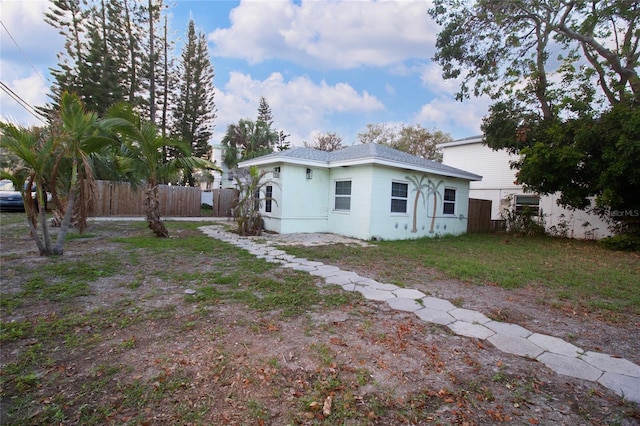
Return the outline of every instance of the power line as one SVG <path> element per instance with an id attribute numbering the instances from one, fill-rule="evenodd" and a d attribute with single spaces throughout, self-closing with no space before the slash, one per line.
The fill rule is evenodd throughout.
<path id="1" fill-rule="evenodd" d="M 36 68 L 25 53 L 18 44 L 17 42 L 3 22 L 0 19 L 0 23 L 11 39 L 24 58 L 30 65 L 31 67 L 40 78 L 46 86 L 48 83 L 42 75 Z"/>
<path id="2" fill-rule="evenodd" d="M 37 110 L 18 95 L 2 81 L 0 81 L 0 88 L 6 93 L 28 112 L 36 118 L 42 122 L 46 124 L 46 122 L 43 115 L 37 111 Z"/>

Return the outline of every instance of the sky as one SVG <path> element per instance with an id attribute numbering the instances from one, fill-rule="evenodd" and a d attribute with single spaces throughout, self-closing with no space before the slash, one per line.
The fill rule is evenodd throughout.
<path id="1" fill-rule="evenodd" d="M 272 110 L 275 128 L 291 135 L 288 140 L 295 146 L 313 142 L 315 135 L 336 131 L 342 138 L 344 146 L 356 143 L 357 133 L 365 131 L 367 123 L 403 124 L 419 124 L 424 128 L 444 131 L 456 139 L 479 135 L 482 118 L 488 111 L 489 99 L 476 98 L 461 102 L 454 100 L 458 82 L 442 80 L 440 67 L 432 61 L 438 27 L 427 14 L 430 0 L 369 1 L 357 0 L 309 1 L 271 0 L 239 1 L 213 0 L 177 0 L 170 9 L 170 26 L 178 38 L 185 37 L 189 19 L 193 19 L 198 32 L 206 34 L 214 72 L 215 100 L 217 115 L 212 143 L 220 143 L 228 126 L 243 118 L 255 120 L 260 97 L 264 96 Z M 42 18 L 49 2 L 40 0 L 0 0 L 0 82 L 30 105 L 37 106 L 47 103 L 51 77 L 48 69 L 57 65 L 57 53 L 64 50 L 64 40 Z M 0 90 L 0 118 L 24 125 L 43 124 L 4 91 Z"/>

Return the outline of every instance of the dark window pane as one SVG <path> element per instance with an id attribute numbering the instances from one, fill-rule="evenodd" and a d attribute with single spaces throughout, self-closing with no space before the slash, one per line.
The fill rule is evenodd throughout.
<path id="1" fill-rule="evenodd" d="M 393 182 L 392 183 L 392 197 L 398 197 L 405 198 L 407 197 L 408 189 L 408 184 Z"/>
<path id="2" fill-rule="evenodd" d="M 350 210 L 350 197 L 335 197 L 335 210 Z"/>
<path id="3" fill-rule="evenodd" d="M 446 189 L 445 187 L 444 194 L 444 200 L 447 201 L 455 201 L 456 190 L 454 189 Z"/>
<path id="4" fill-rule="evenodd" d="M 398 213 L 406 213 L 407 209 L 407 200 L 405 199 L 397 199 L 395 198 L 391 200 L 391 212 Z"/>
<path id="5" fill-rule="evenodd" d="M 336 187 L 335 194 L 338 195 L 351 195 L 351 181 L 337 181 L 336 183 Z"/>

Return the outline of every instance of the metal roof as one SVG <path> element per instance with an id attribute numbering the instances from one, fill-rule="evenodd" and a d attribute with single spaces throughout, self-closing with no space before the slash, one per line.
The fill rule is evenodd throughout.
<path id="1" fill-rule="evenodd" d="M 476 181 L 481 180 L 481 176 L 434 161 L 415 156 L 386 146 L 374 143 L 349 146 L 339 150 L 329 152 L 305 147 L 296 147 L 280 152 L 276 152 L 263 156 L 241 162 L 238 166 L 245 167 L 281 163 L 288 163 L 326 168 L 350 166 L 368 164 L 377 164 L 395 168 L 413 170 Z"/>

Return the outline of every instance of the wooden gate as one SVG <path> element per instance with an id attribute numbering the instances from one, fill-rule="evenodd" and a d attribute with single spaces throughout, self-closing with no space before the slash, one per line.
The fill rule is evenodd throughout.
<path id="1" fill-rule="evenodd" d="M 469 200 L 467 233 L 486 233 L 491 231 L 491 218 L 492 200 L 475 199 L 471 198 Z"/>

